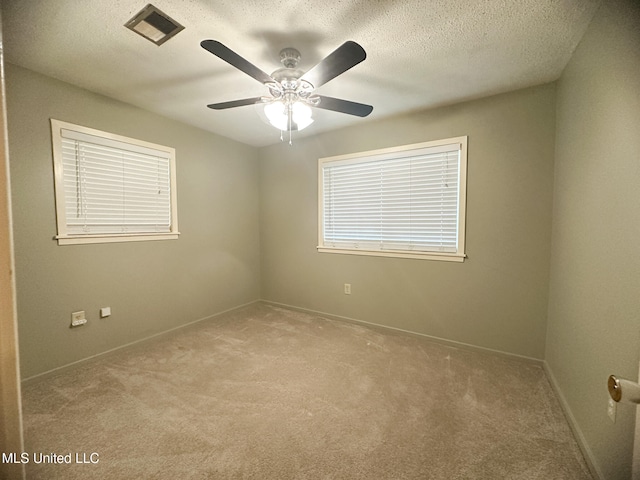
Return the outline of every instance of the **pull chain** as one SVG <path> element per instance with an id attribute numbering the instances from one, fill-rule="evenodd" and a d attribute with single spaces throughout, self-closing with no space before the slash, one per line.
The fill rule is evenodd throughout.
<path id="1" fill-rule="evenodd" d="M 288 120 L 289 140 L 289 145 L 292 146 L 292 116 L 291 107 L 289 107 L 288 114 Z M 280 130 L 280 141 L 282 142 L 284 141 L 283 130 Z"/>
<path id="2" fill-rule="evenodd" d="M 288 111 L 289 131 L 289 145 L 292 146 L 292 107 L 290 104 Z"/>

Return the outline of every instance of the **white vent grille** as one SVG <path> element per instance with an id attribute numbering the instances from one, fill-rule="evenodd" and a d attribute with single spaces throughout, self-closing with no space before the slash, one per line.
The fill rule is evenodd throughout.
<path id="1" fill-rule="evenodd" d="M 185 28 L 153 5 L 149 4 L 124 25 L 126 27 L 157 45 L 161 45 Z"/>

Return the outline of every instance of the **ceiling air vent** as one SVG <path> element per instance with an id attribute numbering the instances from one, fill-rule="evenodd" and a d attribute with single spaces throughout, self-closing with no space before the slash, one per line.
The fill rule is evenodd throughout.
<path id="1" fill-rule="evenodd" d="M 157 45 L 161 45 L 169 39 L 185 28 L 154 6 L 149 4 L 124 25 L 126 27 L 144 37 Z"/>

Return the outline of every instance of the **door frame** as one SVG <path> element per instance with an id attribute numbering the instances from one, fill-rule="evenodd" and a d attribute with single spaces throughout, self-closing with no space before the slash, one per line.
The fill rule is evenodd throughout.
<path id="1" fill-rule="evenodd" d="M 5 82 L 4 67 L 4 44 L 2 40 L 2 28 L 0 19 L 0 426 L 0 452 L 17 454 L 17 460 L 24 449 L 24 442 L 22 420 L 16 303 L 15 286 L 10 186 Z M 25 469 L 23 463 L 0 462 L 0 479 L 25 479 Z"/>
<path id="2" fill-rule="evenodd" d="M 634 441 L 633 452 L 632 475 L 632 480 L 640 480 L 640 412 L 636 410 L 636 419 Z M 640 364 L 639 367 L 639 374 L 638 383 L 640 383 Z"/>

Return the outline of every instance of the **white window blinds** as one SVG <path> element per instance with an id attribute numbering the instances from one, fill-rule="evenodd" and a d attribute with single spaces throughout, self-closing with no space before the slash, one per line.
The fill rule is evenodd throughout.
<path id="1" fill-rule="evenodd" d="M 337 157 L 320 160 L 321 190 L 321 247 L 326 248 L 380 252 L 403 252 L 463 255 L 460 249 L 461 175 L 462 142 L 440 144 L 402 147 L 398 151 L 370 152 L 347 158 Z"/>
<path id="2" fill-rule="evenodd" d="M 99 132 L 66 124 L 55 131 L 59 137 L 56 179 L 59 237 L 149 235 L 175 233 L 175 210 L 172 176 L 173 149 L 165 147 L 156 148 L 151 144 L 113 135 L 101 136 Z"/>

